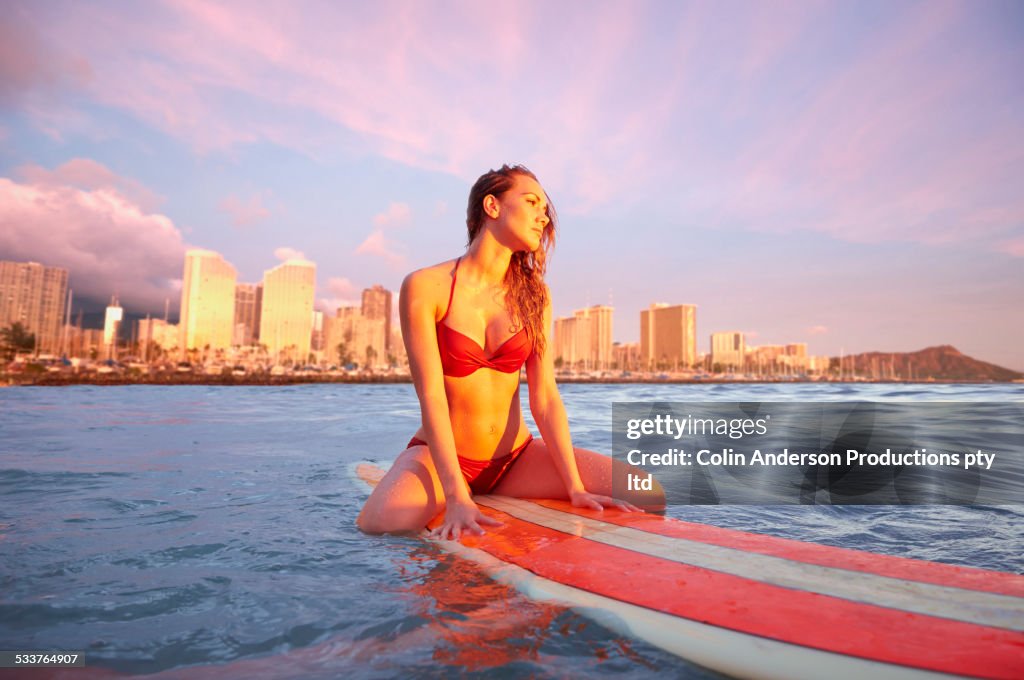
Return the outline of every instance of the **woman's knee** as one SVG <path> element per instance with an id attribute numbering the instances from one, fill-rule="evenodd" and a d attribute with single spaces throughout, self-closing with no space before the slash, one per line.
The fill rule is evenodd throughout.
<path id="1" fill-rule="evenodd" d="M 415 532 L 423 528 L 444 506 L 444 498 L 425 447 L 415 447 L 404 452 L 374 490 L 356 520 L 357 528 L 370 534 Z"/>
<path id="2" fill-rule="evenodd" d="M 357 528 L 365 533 L 372 534 L 380 534 L 386 531 L 376 517 L 371 515 L 364 506 L 363 510 L 358 514 L 356 521 Z"/>

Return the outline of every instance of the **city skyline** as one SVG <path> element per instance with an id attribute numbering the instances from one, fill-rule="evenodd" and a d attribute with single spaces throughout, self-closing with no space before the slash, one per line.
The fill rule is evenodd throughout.
<path id="1" fill-rule="evenodd" d="M 236 270 L 216 252 L 196 249 L 186 252 L 181 307 L 185 311 L 177 325 L 148 316 L 129 322 L 114 295 L 106 307 L 102 330 L 83 328 L 81 311 L 73 325 L 62 301 L 74 298 L 67 286 L 68 270 L 44 267 L 41 263 L 0 261 L 0 329 L 10 333 L 13 346 L 24 352 L 26 340 L 46 362 L 61 354 L 65 360 L 126 358 L 135 369 L 152 360 L 164 368 L 175 358 L 198 361 L 202 370 L 222 375 L 229 361 L 232 375 L 244 374 L 248 367 L 337 371 L 339 366 L 400 371 L 406 361 L 398 329 L 387 330 L 392 293 L 379 285 L 362 290 L 362 304 L 338 307 L 333 316 L 313 309 L 316 263 L 291 259 L 266 272 L 260 284 L 237 283 Z M 621 371 L 624 378 L 634 371 L 727 374 L 726 378 L 776 377 L 822 379 L 831 376 L 876 379 L 900 380 L 917 377 L 935 379 L 935 352 L 962 365 L 940 367 L 941 378 L 1006 379 L 1005 369 L 966 357 L 947 345 L 914 354 L 929 355 L 925 367 L 916 367 L 905 354 L 870 352 L 867 357 L 811 355 L 806 342 L 748 345 L 741 331 L 711 332 L 708 353 L 696 351 L 697 306 L 653 303 L 640 313 L 640 343 L 612 342 L 614 307 L 595 305 L 552 320 L 551 350 L 556 368 L 609 377 L 608 371 Z M 965 374 L 962 359 L 966 360 L 975 374 Z M 264 290 L 269 291 L 270 308 L 264 308 Z"/>
<path id="2" fill-rule="evenodd" d="M 1015 73 L 1024 59 L 1024 10 L 1019 3 L 797 3 L 785 5 L 674 3 L 524 5 L 497 24 L 482 6 L 399 3 L 386 6 L 263 3 L 258 13 L 236 3 L 174 3 L 114 6 L 11 2 L 0 35 L 7 45 L 0 80 L 0 259 L 68 268 L 76 303 L 101 309 L 115 293 L 127 313 L 163 317 L 164 299 L 180 300 L 184 252 L 191 247 L 217 251 L 237 269 L 237 281 L 257 282 L 273 264 L 315 254 L 317 310 L 360 304 L 360 290 L 376 284 L 396 291 L 405 272 L 459 255 L 464 245 L 463 202 L 477 175 L 504 162 L 523 162 L 536 172 L 560 214 L 559 239 L 548 272 L 556 318 L 603 303 L 630 320 L 656 300 L 698 305 L 697 350 L 707 352 L 712 331 L 741 331 L 750 345 L 809 342 L 817 354 L 915 350 L 942 343 L 1011 369 L 1024 370 L 1024 200 L 1016 186 L 1024 172 L 1024 92 Z M 614 341 L 639 342 L 637 324 L 619 324 Z"/>

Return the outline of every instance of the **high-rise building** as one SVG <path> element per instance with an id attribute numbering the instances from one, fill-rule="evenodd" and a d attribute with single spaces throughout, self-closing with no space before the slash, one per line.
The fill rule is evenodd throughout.
<path id="1" fill-rule="evenodd" d="M 800 358 L 805 358 L 808 356 L 807 351 L 807 343 L 790 343 L 785 346 L 785 355 Z"/>
<path id="2" fill-rule="evenodd" d="M 822 374 L 826 373 L 829 371 L 831 364 L 831 359 L 827 356 L 807 356 L 807 371 L 811 373 Z M 890 367 L 890 373 L 893 371 Z"/>
<path id="3" fill-rule="evenodd" d="M 613 307 L 604 305 L 595 305 L 583 310 L 576 310 L 575 315 L 580 316 L 581 314 L 588 319 L 589 331 L 588 345 L 587 350 L 594 368 L 604 370 L 610 368 L 613 361 L 612 348 L 613 318 Z"/>
<path id="4" fill-rule="evenodd" d="M 640 347 L 639 343 L 615 343 L 612 348 L 614 365 L 620 370 L 625 371 L 631 371 L 638 370 L 640 363 Z"/>
<path id="5" fill-rule="evenodd" d="M 656 303 L 640 313 L 640 340 L 642 365 L 648 370 L 667 369 L 676 370 L 692 366 L 697 361 L 696 344 L 696 305 L 670 305 L 662 303 Z"/>
<path id="6" fill-rule="evenodd" d="M 107 359 L 116 358 L 117 352 L 118 337 L 120 332 L 120 327 L 123 316 L 123 309 L 119 304 L 115 295 L 105 310 L 103 337 L 103 342 L 105 349 L 105 355 Z"/>
<path id="7" fill-rule="evenodd" d="M 380 318 L 366 318 L 358 307 L 343 307 L 338 309 L 336 317 L 324 319 L 324 347 L 325 355 L 329 361 L 344 364 L 353 363 L 365 367 L 376 367 L 385 365 L 387 358 L 385 351 L 385 320 Z"/>
<path id="8" fill-rule="evenodd" d="M 563 365 L 589 370 L 610 368 L 613 361 L 612 350 L 612 329 L 613 307 L 598 305 L 575 311 L 573 317 L 555 318 L 553 335 L 554 339 L 553 348 L 555 360 L 561 359 Z"/>
<path id="9" fill-rule="evenodd" d="M 21 323 L 28 332 L 35 335 L 38 351 L 46 353 L 57 353 L 60 349 L 61 331 L 64 321 L 68 279 L 68 271 L 62 268 L 45 266 L 34 262 L 0 261 L 0 328 L 6 328 L 15 323 Z"/>
<path id="10" fill-rule="evenodd" d="M 385 339 L 384 350 L 389 353 L 391 349 L 391 338 L 392 292 L 385 289 L 380 285 L 375 285 L 371 288 L 363 290 L 362 295 L 361 315 L 367 319 L 384 319 Z"/>
<path id="11" fill-rule="evenodd" d="M 177 325 L 171 324 L 162 319 L 145 318 L 138 321 L 137 334 L 142 356 L 145 360 L 151 360 L 157 357 L 160 352 L 171 352 L 178 349 L 180 338 Z"/>
<path id="12" fill-rule="evenodd" d="M 786 345 L 784 362 L 788 368 L 798 371 L 804 371 L 808 370 L 809 360 L 806 343 L 791 343 Z"/>
<path id="13" fill-rule="evenodd" d="M 229 349 L 232 345 L 235 313 L 235 292 L 237 273 L 234 267 L 223 259 L 221 255 L 210 250 L 192 249 L 186 252 L 183 280 L 179 326 L 180 340 L 179 347 L 184 352 L 192 349 L 205 350 Z"/>
<path id="14" fill-rule="evenodd" d="M 313 312 L 311 338 L 311 350 L 314 352 L 323 352 L 324 348 L 324 321 L 325 317 L 323 312 L 314 310 Z"/>
<path id="15" fill-rule="evenodd" d="M 83 329 L 78 326 L 68 325 L 66 329 L 66 348 L 67 356 L 72 357 L 99 359 L 104 356 L 103 329 Z"/>
<path id="16" fill-rule="evenodd" d="M 552 349 L 556 366 L 570 368 L 579 367 L 582 361 L 582 352 L 578 342 L 580 333 L 577 328 L 579 320 L 576 316 L 555 318 L 554 323 Z"/>
<path id="17" fill-rule="evenodd" d="M 782 345 L 763 345 L 754 347 L 748 346 L 746 358 L 749 370 L 760 375 L 767 374 L 774 374 L 782 371 L 784 364 L 784 358 L 786 354 L 786 348 Z"/>
<path id="18" fill-rule="evenodd" d="M 263 293 L 260 317 L 259 342 L 266 346 L 271 357 L 278 361 L 306 362 L 310 352 L 313 322 L 316 268 L 315 264 L 307 260 L 291 259 L 265 272 L 263 282 Z"/>
<path id="19" fill-rule="evenodd" d="M 724 369 L 742 369 L 744 365 L 746 352 L 744 335 L 740 332 L 729 331 L 712 333 L 711 338 L 711 358 L 712 366 L 717 365 Z"/>
<path id="20" fill-rule="evenodd" d="M 259 339 L 260 309 L 262 297 L 262 284 L 237 283 L 235 287 L 234 345 L 243 346 L 249 346 L 257 344 Z"/>

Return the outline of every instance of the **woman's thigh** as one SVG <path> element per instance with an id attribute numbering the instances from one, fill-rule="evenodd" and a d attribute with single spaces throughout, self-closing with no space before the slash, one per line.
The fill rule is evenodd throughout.
<path id="1" fill-rule="evenodd" d="M 358 528 L 370 533 L 417 531 L 425 527 L 427 523 L 444 509 L 445 503 L 444 494 L 427 447 L 422 444 L 405 450 L 399 457 L 377 485 L 366 502 L 357 520 Z"/>
<path id="2" fill-rule="evenodd" d="M 664 493 L 656 480 L 653 491 L 626 491 L 628 474 L 642 471 L 621 461 L 614 461 L 611 457 L 589 450 L 576 447 L 574 451 L 577 467 L 584 486 L 588 492 L 615 497 L 646 509 L 664 509 Z M 564 483 L 555 466 L 548 448 L 542 439 L 534 439 L 493 491 L 497 494 L 526 498 L 568 499 Z"/>

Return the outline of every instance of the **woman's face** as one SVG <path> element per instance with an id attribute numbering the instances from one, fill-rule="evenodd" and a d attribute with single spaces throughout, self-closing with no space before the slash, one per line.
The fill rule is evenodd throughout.
<path id="1" fill-rule="evenodd" d="M 499 237 L 515 251 L 525 250 L 533 252 L 539 248 L 543 231 L 550 221 L 547 215 L 547 198 L 540 184 L 532 177 L 516 174 L 514 178 L 514 185 L 499 198 L 490 203 L 491 195 L 485 199 L 485 210 L 489 216 L 495 219 Z"/>

